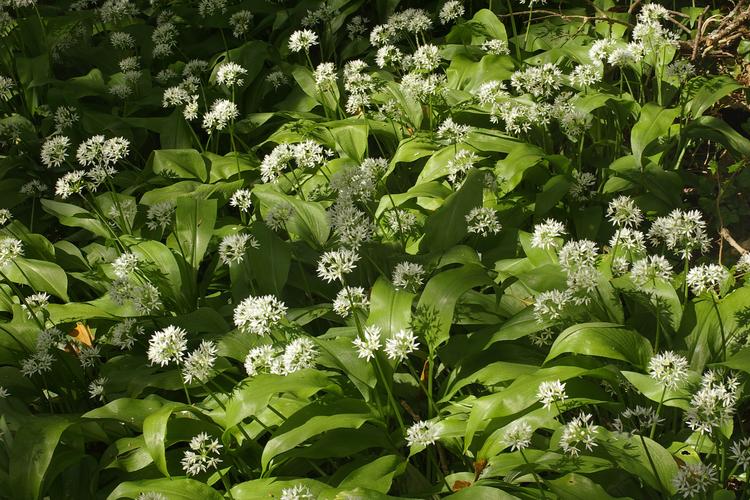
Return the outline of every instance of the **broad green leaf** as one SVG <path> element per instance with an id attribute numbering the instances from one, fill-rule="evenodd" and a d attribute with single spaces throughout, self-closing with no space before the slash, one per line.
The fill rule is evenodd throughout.
<path id="1" fill-rule="evenodd" d="M 345 120 L 338 122 L 329 122 L 321 125 L 326 127 L 327 132 L 334 136 L 337 150 L 342 157 L 345 156 L 359 163 L 364 159 L 367 148 L 369 130 L 365 121 L 358 122 L 354 122 L 350 120 Z"/>
<path id="2" fill-rule="evenodd" d="M 147 168 L 153 169 L 153 172 L 164 177 L 170 178 L 193 179 L 198 179 L 205 182 L 208 178 L 206 164 L 203 158 L 199 152 L 193 149 L 166 149 L 164 150 L 154 150 L 149 157 L 147 164 Z"/>
<path id="3" fill-rule="evenodd" d="M 396 474 L 402 472 L 406 465 L 402 457 L 395 455 L 386 455 L 375 460 L 349 473 L 339 484 L 339 488 L 351 488 L 358 487 L 371 489 L 382 493 L 386 493 L 390 490 L 393 478 Z"/>
<path id="4" fill-rule="evenodd" d="M 142 428 L 143 422 L 152 414 L 162 407 L 164 403 L 161 399 L 153 396 L 143 399 L 121 398 L 110 402 L 105 405 L 83 414 L 81 418 L 88 419 L 111 419 L 128 424 L 139 429 Z"/>
<path id="5" fill-rule="evenodd" d="M 312 403 L 293 415 L 287 418 L 281 426 L 274 432 L 273 436 L 264 447 L 261 459 L 261 466 L 263 470 L 268 470 L 273 459 L 284 452 L 290 450 L 311 438 L 333 429 L 348 428 L 359 428 L 367 421 L 375 417 L 370 412 L 369 406 L 360 400 L 346 399 L 340 399 L 329 403 Z"/>
<path id="6" fill-rule="evenodd" d="M 622 375 L 642 394 L 658 404 L 664 394 L 663 405 L 676 407 L 686 411 L 689 407 L 689 401 L 691 397 L 691 393 L 685 387 L 674 390 L 668 389 L 664 393 L 664 386 L 649 376 L 641 373 L 628 371 L 621 371 Z"/>
<path id="7" fill-rule="evenodd" d="M 750 347 L 746 347 L 728 358 L 727 360 L 719 364 L 735 370 L 740 370 L 750 374 Z"/>
<path id="8" fill-rule="evenodd" d="M 700 116 L 722 98 L 743 87 L 732 78 L 726 75 L 722 75 L 711 78 L 704 83 L 688 104 L 690 114 L 694 119 Z"/>
<path id="9" fill-rule="evenodd" d="M 647 103 L 641 110 L 640 118 L 631 131 L 631 147 L 632 153 L 638 165 L 644 165 L 643 158 L 648 146 L 658 138 L 666 135 L 675 119 L 679 114 L 679 108 L 667 109 L 663 108 L 653 103 Z"/>
<path id="10" fill-rule="evenodd" d="M 9 473 L 9 478 L 13 488 L 14 496 L 25 499 L 35 500 L 43 496 L 42 485 L 47 471 L 52 461 L 55 450 L 64 431 L 74 424 L 75 420 L 70 417 L 54 416 L 45 416 L 43 417 L 30 417 L 25 420 L 13 437 L 13 446 L 9 451 L 10 460 Z"/>
<path id="11" fill-rule="evenodd" d="M 76 205 L 45 199 L 40 200 L 43 209 L 50 214 L 57 218 L 61 224 L 71 227 L 79 227 L 85 229 L 98 236 L 106 238 L 111 237 L 111 233 L 103 223 L 94 217 L 92 213 Z"/>
<path id="12" fill-rule="evenodd" d="M 42 292 L 48 292 L 66 301 L 69 300 L 67 292 L 68 284 L 67 276 L 64 270 L 55 263 L 40 260 L 30 259 L 19 257 L 14 260 L 12 265 L 8 266 L 4 269 L 4 273 L 10 281 L 31 286 L 35 291 Z"/>
<path id="13" fill-rule="evenodd" d="M 388 280 L 381 276 L 375 283 L 370 294 L 370 313 L 367 322 L 370 325 L 378 325 L 381 329 L 381 335 L 386 338 L 391 336 L 399 330 L 408 328 L 411 316 L 412 303 L 415 297 L 415 294 L 402 290 L 396 290 Z"/>
<path id="14" fill-rule="evenodd" d="M 481 485 L 471 485 L 471 486 L 461 489 L 457 492 L 449 496 L 449 498 L 457 500 L 518 500 L 519 497 L 517 497 L 506 492 L 499 488 Z"/>
<path id="15" fill-rule="evenodd" d="M 185 259 L 194 269 L 198 269 L 205 253 L 212 235 L 217 215 L 217 201 L 212 199 L 207 200 L 186 197 L 177 199 L 174 233 L 179 244 L 180 251 Z"/>
<path id="16" fill-rule="evenodd" d="M 726 147 L 737 159 L 750 157 L 750 140 L 745 137 L 732 128 L 724 121 L 718 118 L 710 116 L 702 116 L 692 121 L 684 127 L 683 132 L 686 136 L 697 141 L 711 140 L 719 143 Z"/>
<path id="17" fill-rule="evenodd" d="M 162 406 L 145 418 L 143 422 L 143 433 L 145 445 L 157 468 L 162 474 L 168 477 L 170 476 L 167 466 L 165 447 L 167 428 L 168 422 L 174 412 L 184 410 L 191 410 L 191 406 L 175 403 L 169 403 Z"/>
<path id="18" fill-rule="evenodd" d="M 437 345 L 444 343 L 449 338 L 454 312 L 458 299 L 468 290 L 478 286 L 493 284 L 484 268 L 474 265 L 465 265 L 461 267 L 440 272 L 434 276 L 428 281 L 420 298 L 418 306 L 429 309 L 437 313 L 438 326 L 435 335 Z"/>
<path id="19" fill-rule="evenodd" d="M 588 498 L 600 500 L 615 500 L 616 497 L 609 495 L 604 488 L 584 475 L 574 473 L 570 473 L 556 479 L 547 480 L 546 482 L 549 486 L 551 491 L 561 500 L 578 500 L 582 498 Z"/>
<path id="20" fill-rule="evenodd" d="M 598 434 L 602 437 L 597 441 L 617 463 L 621 468 L 639 478 L 653 488 L 671 495 L 675 494 L 675 486 L 672 481 L 678 471 L 678 466 L 671 454 L 659 444 L 645 436 L 616 437 L 601 427 Z"/>
<path id="21" fill-rule="evenodd" d="M 259 244 L 259 248 L 249 248 L 248 253 L 248 263 L 258 287 L 258 294 L 273 294 L 279 297 L 287 281 L 291 264 L 291 246 L 288 242 L 283 240 L 264 224 L 254 223 L 251 230 Z"/>
<path id="22" fill-rule="evenodd" d="M 222 500 L 224 496 L 203 482 L 187 478 L 161 478 L 159 479 L 147 479 L 120 483 L 107 498 L 107 500 L 132 499 L 136 499 L 140 493 L 152 492 L 161 494 L 168 500 Z"/>
<path id="23" fill-rule="evenodd" d="M 628 362 L 637 367 L 645 368 L 652 355 L 652 349 L 649 341 L 636 332 L 617 324 L 609 323 L 584 323 L 569 327 L 558 336 L 552 346 L 545 362 L 549 361 L 565 353 L 579 354 L 604 357 Z"/>
<path id="24" fill-rule="evenodd" d="M 494 170 L 498 183 L 500 189 L 505 193 L 511 192 L 521 181 L 525 171 L 539 163 L 544 157 L 544 151 L 536 146 L 526 143 L 521 143 L 512 150 L 505 159 L 498 161 Z"/>
<path id="25" fill-rule="evenodd" d="M 313 479 L 305 478 L 283 480 L 276 478 L 262 478 L 240 483 L 231 488 L 232 497 L 236 500 L 267 500 L 270 498 L 280 498 L 282 491 L 300 485 L 307 487 L 315 496 L 315 498 L 320 498 L 320 493 L 324 490 L 328 489 L 328 485 L 322 482 Z"/>
<path id="26" fill-rule="evenodd" d="M 446 199 L 443 205 L 427 218 L 424 228 L 424 236 L 419 244 L 420 250 L 431 251 L 446 250 L 459 242 L 468 234 L 466 217 L 472 209 L 482 205 L 482 197 L 484 176 L 480 171 L 474 170 L 469 173 L 461 188 Z"/>
<path id="27" fill-rule="evenodd" d="M 315 248 L 322 248 L 327 241 L 330 234 L 330 228 L 327 215 L 323 207 L 318 203 L 301 200 L 295 197 L 287 195 L 278 191 L 271 184 L 258 184 L 253 189 L 253 194 L 268 208 L 279 206 L 288 205 L 293 209 L 293 214 L 287 225 L 287 230 L 303 239 Z"/>

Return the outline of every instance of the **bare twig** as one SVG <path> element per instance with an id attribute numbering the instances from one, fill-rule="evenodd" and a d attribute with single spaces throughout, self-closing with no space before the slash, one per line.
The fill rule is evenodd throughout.
<path id="1" fill-rule="evenodd" d="M 557 17 L 566 20 L 570 20 L 581 19 L 585 22 L 594 21 L 603 21 L 612 24 L 620 24 L 631 28 L 635 27 L 631 23 L 607 17 L 564 14 L 557 12 L 546 10 L 535 9 L 532 11 L 520 11 L 504 14 L 496 14 L 499 18 L 516 16 L 517 15 L 528 15 L 532 12 L 536 14 L 545 14 L 549 17 Z"/>
<path id="2" fill-rule="evenodd" d="M 731 246 L 742 255 L 743 254 L 750 252 L 750 250 L 744 248 L 734 239 L 729 231 L 726 227 L 722 227 L 719 233 L 722 238 Z"/>

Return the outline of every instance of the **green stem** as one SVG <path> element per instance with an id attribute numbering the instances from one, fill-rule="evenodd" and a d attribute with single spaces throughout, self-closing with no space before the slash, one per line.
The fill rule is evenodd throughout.
<path id="1" fill-rule="evenodd" d="M 656 428 L 659 418 L 667 388 L 665 385 L 661 394 L 655 417 L 650 431 L 649 438 L 654 439 Z"/>
<path id="2" fill-rule="evenodd" d="M 532 469 L 532 474 L 540 493 L 542 499 L 546 498 L 540 479 L 535 470 Z M 519 448 L 519 451 L 526 465 L 531 467 L 531 465 L 524 453 L 523 449 Z"/>

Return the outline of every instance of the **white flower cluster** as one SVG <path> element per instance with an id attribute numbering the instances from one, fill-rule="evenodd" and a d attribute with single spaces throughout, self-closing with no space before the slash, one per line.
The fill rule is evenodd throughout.
<path id="1" fill-rule="evenodd" d="M 688 359 L 671 351 L 666 351 L 656 355 L 651 358 L 648 368 L 649 374 L 652 378 L 670 390 L 677 389 L 686 383 L 688 375 Z"/>
<path id="2" fill-rule="evenodd" d="M 426 447 L 434 443 L 438 439 L 435 423 L 431 421 L 419 421 L 412 425 L 407 431 L 406 439 L 408 447 L 417 446 Z"/>
<path id="3" fill-rule="evenodd" d="M 432 22 L 428 13 L 421 9 L 407 9 L 390 16 L 385 24 L 378 25 L 373 28 L 370 35 L 370 40 L 373 45 L 379 47 L 388 44 L 394 44 L 403 38 L 419 34 L 432 28 Z"/>
<path id="4" fill-rule="evenodd" d="M 686 424 L 694 431 L 704 434 L 712 434 L 724 424 L 731 421 L 739 395 L 739 379 L 733 375 L 725 375 L 718 371 L 710 370 L 703 375 L 700 387 L 691 399 L 685 418 Z"/>
<path id="5" fill-rule="evenodd" d="M 593 425 L 591 421 L 593 415 L 581 413 L 565 425 L 560 440 L 560 445 L 564 452 L 572 456 L 576 457 L 580 454 L 581 446 L 592 452 L 594 446 L 597 446 L 596 439 L 599 428 L 597 425 Z"/>
<path id="6" fill-rule="evenodd" d="M 203 115 L 203 128 L 210 132 L 214 130 L 222 130 L 235 121 L 239 116 L 239 109 L 236 104 L 229 100 L 225 99 L 218 99 L 213 102 L 210 110 Z"/>
<path id="7" fill-rule="evenodd" d="M 333 302 L 333 311 L 343 318 L 347 317 L 355 310 L 361 310 L 365 311 L 369 306 L 369 299 L 364 289 L 361 287 L 346 286 L 340 291 L 338 293 Z"/>
<path id="8" fill-rule="evenodd" d="M 251 377 L 261 373 L 268 373 L 276 375 L 287 375 L 305 369 L 314 367 L 318 354 L 317 346 L 313 340 L 307 337 L 298 337 L 290 342 L 282 349 L 266 344 L 250 349 L 245 359 L 244 365 L 247 373 Z"/>
<path id="9" fill-rule="evenodd" d="M 207 471 L 212 468 L 216 468 L 222 461 L 218 456 L 222 447 L 218 440 L 203 432 L 193 437 L 189 444 L 190 450 L 184 451 L 184 456 L 181 462 L 183 469 L 187 474 L 194 476 Z"/>
<path id="10" fill-rule="evenodd" d="M 286 170 L 292 170 L 295 166 L 301 169 L 312 170 L 321 166 L 333 153 L 314 141 L 310 140 L 306 140 L 296 144 L 292 144 L 282 143 L 275 147 L 269 154 L 265 156 L 261 163 L 261 178 L 266 184 L 275 181 Z"/>
<path id="11" fill-rule="evenodd" d="M 239 303 L 234 310 L 234 323 L 241 332 L 262 336 L 270 334 L 273 326 L 284 318 L 286 314 L 287 308 L 285 304 L 273 295 L 266 295 L 256 297 L 250 296 Z"/>
<path id="12" fill-rule="evenodd" d="M 261 248 L 255 237 L 248 234 L 240 233 L 223 237 L 219 245 L 218 251 L 220 260 L 223 264 L 238 264 L 243 262 L 245 254 L 249 247 L 256 248 Z"/>

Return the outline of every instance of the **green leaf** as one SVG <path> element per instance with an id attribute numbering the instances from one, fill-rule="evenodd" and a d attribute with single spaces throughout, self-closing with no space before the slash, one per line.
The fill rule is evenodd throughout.
<path id="1" fill-rule="evenodd" d="M 437 346 L 443 343 L 449 338 L 455 308 L 459 297 L 472 288 L 483 285 L 491 285 L 492 282 L 484 268 L 476 265 L 465 265 L 458 268 L 446 270 L 435 275 L 428 281 L 420 298 L 419 306 L 436 311 L 438 320 L 438 327 L 435 333 Z"/>
<path id="2" fill-rule="evenodd" d="M 277 236 L 267 225 L 254 222 L 251 231 L 258 241 L 259 249 L 252 248 L 248 250 L 250 268 L 257 283 L 259 293 L 280 296 L 287 281 L 291 264 L 291 245 Z"/>
<path id="3" fill-rule="evenodd" d="M 30 285 L 35 291 L 42 291 L 50 293 L 60 298 L 65 301 L 69 300 L 67 293 L 68 280 L 65 271 L 55 263 L 44 261 L 20 257 L 12 261 L 14 265 L 6 267 L 4 272 L 10 281 L 17 283 Z"/>
<path id="4" fill-rule="evenodd" d="M 654 441 L 644 436 L 633 436 L 628 438 L 614 435 L 601 427 L 599 431 L 601 439 L 596 439 L 621 468 L 639 478 L 654 489 L 673 495 L 676 491 L 672 480 L 678 471 L 678 466 L 671 453 Z"/>
<path id="5" fill-rule="evenodd" d="M 654 402 L 659 403 L 664 390 L 664 386 L 649 376 L 641 373 L 628 371 L 621 371 L 622 375 L 642 394 Z M 668 389 L 664 394 L 663 405 L 680 408 L 686 411 L 689 407 L 689 401 L 692 394 L 685 388 L 675 389 L 677 390 Z"/>
<path id="6" fill-rule="evenodd" d="M 725 362 L 717 363 L 735 370 L 740 370 L 750 374 L 750 347 L 746 347 L 728 358 Z"/>
<path id="7" fill-rule="evenodd" d="M 327 133 L 331 133 L 335 137 L 336 148 L 340 155 L 345 156 L 361 164 L 367 150 L 368 136 L 368 125 L 363 121 L 352 121 L 351 119 L 338 122 L 330 122 L 320 125 L 326 127 Z"/>
<path id="8" fill-rule="evenodd" d="M 370 313 L 367 320 L 367 325 L 376 325 L 380 327 L 382 336 L 389 337 L 399 330 L 408 328 L 411 318 L 412 303 L 415 297 L 415 294 L 402 290 L 396 290 L 390 282 L 385 278 L 381 276 L 377 280 L 372 289 L 370 296 Z"/>
<path id="9" fill-rule="evenodd" d="M 521 143 L 512 150 L 505 159 L 498 161 L 494 170 L 499 186 L 503 192 L 507 193 L 513 190 L 521 181 L 525 171 L 539 163 L 544 157 L 544 151 L 536 146 L 526 143 Z"/>
<path id="10" fill-rule="evenodd" d="M 718 118 L 711 116 L 702 116 L 692 121 L 684 127 L 683 132 L 689 138 L 699 141 L 711 140 L 720 143 L 730 151 L 735 158 L 745 158 L 750 157 L 750 141 L 745 137 L 732 128 L 724 121 Z"/>
<path id="11" fill-rule="evenodd" d="M 287 225 L 287 231 L 300 237 L 316 248 L 322 248 L 327 241 L 330 234 L 330 228 L 327 215 L 320 203 L 304 201 L 277 191 L 273 185 L 267 184 L 258 184 L 253 189 L 253 193 L 267 208 L 286 205 L 292 206 L 293 214 Z"/>
<path id="12" fill-rule="evenodd" d="M 402 457 L 395 455 L 386 455 L 375 460 L 349 473 L 339 484 L 339 488 L 351 488 L 358 487 L 370 489 L 383 493 L 389 493 L 394 475 L 401 472 L 405 467 L 405 463 Z"/>
<path id="13" fill-rule="evenodd" d="M 652 355 L 652 349 L 649 341 L 636 332 L 617 324 L 609 323 L 584 323 L 569 327 L 556 338 L 545 361 L 545 363 L 565 353 L 570 353 L 604 357 L 628 362 L 635 366 L 642 368 L 646 367 Z"/>
<path id="14" fill-rule="evenodd" d="M 167 425 L 170 418 L 175 411 L 192 410 L 191 406 L 185 405 L 178 403 L 169 403 L 162 406 L 143 420 L 143 435 L 146 448 L 151 456 L 158 470 L 165 476 L 170 477 L 167 465 L 165 447 L 167 429 Z"/>
<path id="15" fill-rule="evenodd" d="M 175 225 L 175 235 L 184 258 L 194 269 L 198 269 L 206 251 L 213 232 L 217 214 L 217 201 L 212 199 L 207 200 L 186 197 L 177 199 Z"/>
<path id="16" fill-rule="evenodd" d="M 311 438 L 333 429 L 348 428 L 359 428 L 366 422 L 374 417 L 370 412 L 369 406 L 362 401 L 351 399 L 340 399 L 329 403 L 317 402 L 312 403 L 286 419 L 273 435 L 264 448 L 261 459 L 261 466 L 263 470 L 268 470 L 273 459 L 284 452 L 290 450 Z"/>
<path id="17" fill-rule="evenodd" d="M 107 498 L 107 500 L 136 499 L 141 492 L 153 492 L 163 494 L 167 500 L 222 500 L 224 497 L 220 493 L 201 481 L 185 478 L 162 478 L 158 479 L 149 479 L 123 482 L 118 485 Z"/>
<path id="18" fill-rule="evenodd" d="M 588 498 L 600 500 L 615 500 L 615 497 L 610 496 L 603 487 L 593 481 L 586 476 L 574 473 L 570 473 L 558 478 L 546 481 L 550 488 L 551 492 L 555 494 L 561 500 L 578 500 L 582 498 Z"/>
<path id="19" fill-rule="evenodd" d="M 40 498 L 43 494 L 42 485 L 47 471 L 51 463 L 56 448 L 64 431 L 70 427 L 75 421 L 69 417 L 51 416 L 43 417 L 27 417 L 13 437 L 13 445 L 10 451 L 9 480 L 13 487 L 13 495 L 19 498 L 33 500 Z"/>
<path id="20" fill-rule="evenodd" d="M 722 98 L 743 87 L 732 78 L 724 75 L 713 77 L 705 82 L 688 104 L 689 112 L 692 117 L 696 118 L 700 116 Z"/>
<path id="21" fill-rule="evenodd" d="M 134 426 L 139 429 L 143 426 L 144 421 L 163 406 L 163 401 L 159 398 L 151 396 L 144 399 L 121 398 L 110 402 L 105 405 L 83 414 L 81 418 L 88 419 L 111 419 Z"/>
<path id="22" fill-rule="evenodd" d="M 48 213 L 56 217 L 62 225 L 73 227 L 79 227 L 87 230 L 97 236 L 107 238 L 111 237 L 111 234 L 105 225 L 97 219 L 88 211 L 75 205 L 44 199 L 40 200 L 43 209 Z"/>
<path id="23" fill-rule="evenodd" d="M 671 109 L 666 109 L 661 107 L 654 103 L 647 103 L 641 110 L 640 118 L 631 131 L 631 147 L 632 153 L 638 165 L 644 165 L 643 158 L 648 146 L 657 139 L 667 134 L 671 126 L 675 119 L 679 114 L 679 109 L 675 108 Z"/>
<path id="24" fill-rule="evenodd" d="M 151 168 L 153 172 L 167 178 L 196 179 L 200 180 L 204 182 L 208 179 L 208 172 L 203 158 L 199 152 L 193 149 L 167 149 L 163 150 L 153 150 L 147 162 L 147 168 Z"/>
<path id="25" fill-rule="evenodd" d="M 467 234 L 467 226 L 466 217 L 473 208 L 481 206 L 484 178 L 484 174 L 476 169 L 469 173 L 464 183 L 458 191 L 447 198 L 442 206 L 429 216 L 424 227 L 424 236 L 419 244 L 420 250 L 431 251 L 437 251 L 446 250 L 461 241 Z"/>
<path id="26" fill-rule="evenodd" d="M 480 485 L 471 485 L 471 486 L 464 488 L 449 496 L 449 498 L 457 500 L 518 500 L 519 497 L 514 496 L 498 488 Z"/>

